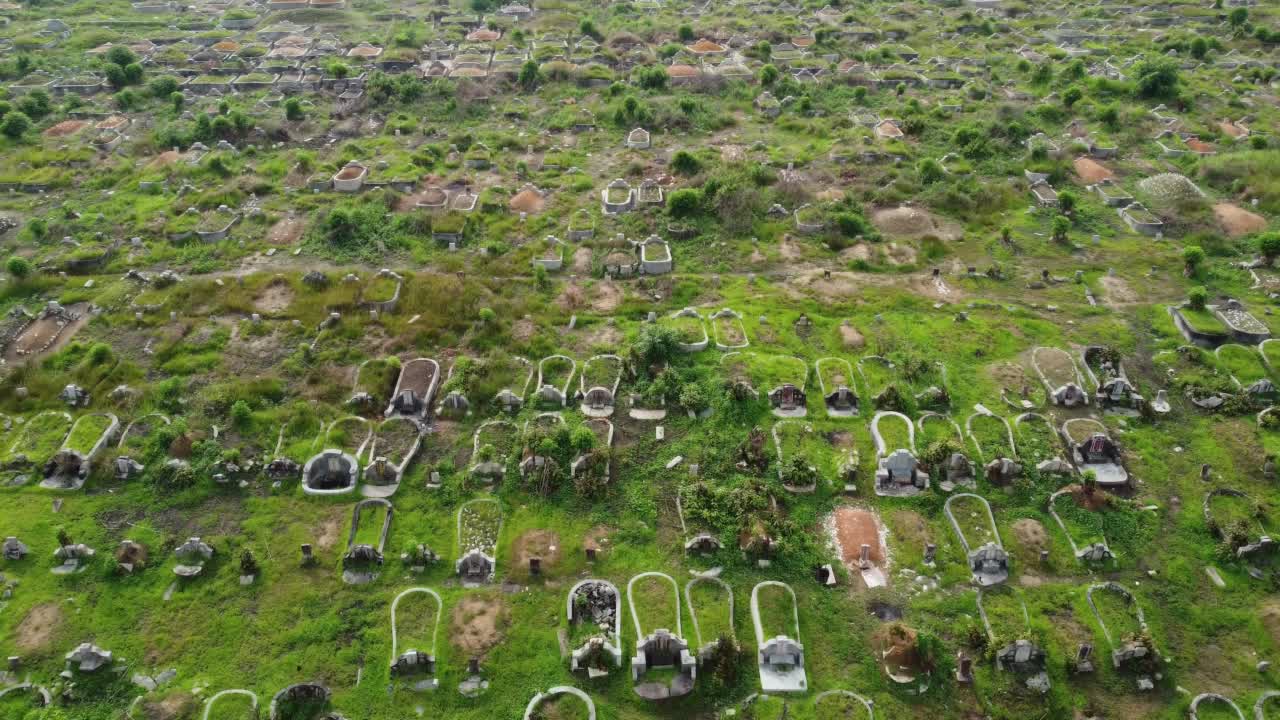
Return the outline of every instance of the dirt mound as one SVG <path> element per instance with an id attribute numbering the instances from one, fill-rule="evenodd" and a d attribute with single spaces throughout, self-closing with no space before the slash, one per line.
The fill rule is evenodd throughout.
<path id="1" fill-rule="evenodd" d="M 582 274 L 589 273 L 591 268 L 591 258 L 592 256 L 591 249 L 586 247 L 578 247 L 574 252 L 572 260 L 572 268 L 573 272 Z"/>
<path id="2" fill-rule="evenodd" d="M 170 150 L 159 154 L 151 161 L 150 166 L 155 168 L 166 167 L 175 163 L 180 159 L 181 154 L 174 150 Z"/>
<path id="3" fill-rule="evenodd" d="M 1106 275 L 1099 278 L 1104 291 L 1104 298 L 1108 305 L 1115 306 L 1137 302 L 1138 297 L 1125 280 L 1114 276 Z"/>
<path id="4" fill-rule="evenodd" d="M 592 310 L 602 313 L 613 312 L 623 301 L 623 291 L 611 281 L 606 280 L 595 284 L 592 289 L 592 299 L 590 305 Z"/>
<path id="5" fill-rule="evenodd" d="M 51 127 L 44 131 L 45 137 L 64 137 L 80 131 L 88 125 L 87 121 L 75 120 L 65 120 Z"/>
<path id="6" fill-rule="evenodd" d="M 453 610 L 450 628 L 451 643 L 470 657 L 482 657 L 485 652 L 494 647 L 502 640 L 508 620 L 508 611 L 501 598 L 493 597 L 469 596 L 456 605 Z"/>
<path id="7" fill-rule="evenodd" d="M 339 538 L 346 513 L 340 508 L 334 508 L 320 524 L 316 544 L 317 549 L 326 550 L 334 547 Z"/>
<path id="8" fill-rule="evenodd" d="M 526 189 L 516 194 L 509 202 L 509 206 L 512 211 L 533 214 L 541 212 L 545 206 L 545 198 L 537 191 L 530 189 Z"/>
<path id="9" fill-rule="evenodd" d="M 64 623 L 64 615 L 60 607 L 54 603 L 45 603 L 32 608 L 18 625 L 15 631 L 15 645 L 20 651 L 29 652 L 40 650 L 48 646 L 50 642 Z"/>
<path id="10" fill-rule="evenodd" d="M 613 529 L 604 525 L 600 525 L 594 527 L 585 534 L 583 541 L 584 548 L 593 548 L 598 552 L 606 550 L 610 547 L 610 541 L 609 536 Z"/>
<path id="11" fill-rule="evenodd" d="M 847 348 L 861 348 L 865 346 L 865 338 L 852 324 L 845 322 L 838 327 L 843 345 Z"/>
<path id="12" fill-rule="evenodd" d="M 1101 163 L 1086 157 L 1079 157 L 1074 160 L 1074 168 L 1076 173 L 1086 184 L 1090 185 L 1098 183 L 1113 177 L 1113 173 Z"/>
<path id="13" fill-rule="evenodd" d="M 560 559 L 561 551 L 560 535 L 551 530 L 530 530 L 518 537 L 515 542 L 513 548 L 515 567 L 525 571 L 528 567 L 530 558 L 540 558 L 544 569 L 556 565 Z"/>
<path id="14" fill-rule="evenodd" d="M 874 212 L 871 219 L 874 225 L 885 235 L 900 237 L 916 237 L 931 235 L 943 240 L 955 240 L 961 236 L 960 228 L 953 223 L 939 218 L 923 208 L 908 206 L 882 209 Z"/>
<path id="15" fill-rule="evenodd" d="M 879 517 L 870 510 L 852 507 L 839 507 L 834 514 L 837 538 L 841 551 L 841 558 L 846 566 L 853 568 L 858 566 L 862 545 L 870 545 L 870 559 L 873 564 L 882 565 L 885 560 L 885 550 L 880 535 L 881 529 Z"/>
<path id="16" fill-rule="evenodd" d="M 917 650 L 917 632 L 902 623 L 894 623 L 880 627 L 872 636 L 871 644 L 878 658 L 886 670 L 899 677 L 915 677 L 923 670 L 920 656 Z"/>
<path id="17" fill-rule="evenodd" d="M 1264 230 L 1268 226 L 1265 218 L 1257 214 L 1229 203 L 1214 204 L 1213 211 L 1216 220 L 1228 236 L 1235 238 Z"/>
<path id="18" fill-rule="evenodd" d="M 1048 535 L 1043 525 L 1034 519 L 1024 518 L 1015 522 L 1012 527 L 1015 536 L 1019 544 L 1026 549 L 1038 552 L 1048 547 Z"/>

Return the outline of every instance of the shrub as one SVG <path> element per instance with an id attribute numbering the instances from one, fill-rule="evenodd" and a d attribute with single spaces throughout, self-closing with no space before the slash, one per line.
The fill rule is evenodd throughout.
<path id="1" fill-rule="evenodd" d="M 301 103 L 296 97 L 290 97 L 285 103 L 285 115 L 287 120 L 292 121 L 301 121 L 305 116 Z"/>
<path id="2" fill-rule="evenodd" d="M 1195 310 L 1203 310 L 1206 305 L 1208 297 L 1208 293 L 1205 287 L 1198 286 L 1191 289 L 1188 294 L 1188 303 L 1191 308 Z"/>
<path id="3" fill-rule="evenodd" d="M 252 410 L 246 401 L 242 400 L 238 400 L 232 405 L 230 415 L 233 426 L 239 429 L 246 429 L 251 425 L 252 419 Z"/>
<path id="4" fill-rule="evenodd" d="M 18 256 L 11 256 L 6 263 L 6 270 L 10 276 L 19 280 L 27 278 L 30 274 L 32 270 L 32 265 L 28 259 Z"/>
<path id="5" fill-rule="evenodd" d="M 1272 263 L 1276 257 L 1280 256 L 1280 232 L 1274 231 L 1260 234 L 1257 238 L 1259 251 L 1267 261 L 1268 263 Z"/>
<path id="6" fill-rule="evenodd" d="M 679 150 L 673 155 L 671 163 L 672 168 L 678 173 L 686 176 L 695 174 L 701 170 L 702 166 L 700 161 L 691 153 L 684 150 Z"/>
<path id="7" fill-rule="evenodd" d="M 1201 264 L 1205 258 L 1205 251 L 1199 246 L 1192 245 L 1184 248 L 1182 252 L 1182 258 L 1188 270 L 1194 272 Z"/>
<path id="8" fill-rule="evenodd" d="M 680 218 L 694 216 L 699 210 L 702 199 L 702 193 L 698 189 L 690 188 L 686 188 L 672 191 L 668 197 L 668 211 L 674 217 Z"/>
<path id="9" fill-rule="evenodd" d="M 6 136 L 13 139 L 17 139 L 23 136 L 31 127 L 31 120 L 26 114 L 20 111 L 10 111 L 0 122 L 0 132 Z"/>

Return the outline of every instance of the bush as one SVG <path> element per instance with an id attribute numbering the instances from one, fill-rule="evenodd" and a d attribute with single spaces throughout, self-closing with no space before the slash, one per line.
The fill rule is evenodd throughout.
<path id="1" fill-rule="evenodd" d="M 287 120 L 295 122 L 303 120 L 305 116 L 301 103 L 296 97 L 290 97 L 285 103 L 285 115 Z"/>
<path id="2" fill-rule="evenodd" d="M 10 276 L 19 280 L 27 278 L 30 274 L 32 270 L 32 265 L 28 259 L 18 256 L 11 256 L 6 263 L 6 270 Z"/>
<path id="3" fill-rule="evenodd" d="M 678 173 L 686 176 L 693 175 L 700 171 L 702 167 L 701 163 L 694 155 L 689 152 L 684 150 L 680 150 L 673 155 L 671 163 L 672 168 Z"/>
<path id="4" fill-rule="evenodd" d="M 1188 303 L 1193 310 L 1203 310 L 1207 303 L 1208 293 L 1205 287 L 1198 286 L 1191 289 L 1188 294 Z"/>
<path id="5" fill-rule="evenodd" d="M 668 196 L 668 209 L 671 216 L 679 218 L 690 217 L 698 213 L 702 200 L 702 191 L 692 188 L 686 188 L 672 191 Z"/>
<path id="6" fill-rule="evenodd" d="M 1260 234 L 1257 238 L 1257 242 L 1259 251 L 1268 262 L 1273 262 L 1276 257 L 1280 256 L 1280 232 L 1274 231 Z"/>
<path id="7" fill-rule="evenodd" d="M 31 120 L 26 114 L 20 111 L 10 111 L 0 122 L 0 132 L 6 136 L 13 139 L 21 138 L 31 127 Z"/>
<path id="8" fill-rule="evenodd" d="M 1194 272 L 1205 259 L 1205 251 L 1199 246 L 1191 245 L 1184 248 L 1182 252 L 1182 258 L 1188 270 Z"/>
<path id="9" fill-rule="evenodd" d="M 232 406 L 230 414 L 233 426 L 242 430 L 248 428 L 252 422 L 252 411 L 248 403 L 243 400 L 237 400 Z"/>

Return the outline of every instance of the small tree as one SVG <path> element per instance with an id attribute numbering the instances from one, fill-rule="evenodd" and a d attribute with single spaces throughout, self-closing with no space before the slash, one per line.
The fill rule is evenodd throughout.
<path id="1" fill-rule="evenodd" d="M 1064 214 L 1068 214 L 1072 213 L 1077 205 L 1078 200 L 1075 194 L 1065 190 L 1058 195 L 1059 208 Z"/>
<path id="2" fill-rule="evenodd" d="M 930 158 L 925 158 L 917 163 L 917 172 L 919 173 L 921 182 L 925 184 L 930 184 L 942 180 L 945 176 L 945 172 L 942 165 L 936 159 Z"/>
<path id="3" fill-rule="evenodd" d="M 1184 248 L 1181 255 L 1185 265 L 1185 274 L 1189 276 L 1194 275 L 1205 258 L 1205 251 L 1199 246 L 1192 245 Z"/>
<path id="4" fill-rule="evenodd" d="M 32 266 L 29 260 L 20 256 L 11 256 L 6 263 L 6 270 L 10 276 L 17 280 L 21 280 L 27 278 L 30 274 L 32 270 Z"/>
<path id="5" fill-rule="evenodd" d="M 1071 108 L 1082 99 L 1084 94 L 1082 89 L 1078 86 L 1073 85 L 1062 92 L 1062 101 L 1065 107 Z"/>
<path id="6" fill-rule="evenodd" d="M 288 121 L 295 122 L 303 120 L 305 116 L 300 100 L 295 97 L 290 97 L 285 103 L 285 116 Z"/>
<path id="7" fill-rule="evenodd" d="M 777 68 L 771 64 L 766 64 L 760 69 L 759 80 L 762 86 L 772 86 L 778 79 L 780 74 Z"/>
<path id="8" fill-rule="evenodd" d="M 1191 308 L 1198 311 L 1204 309 L 1207 303 L 1208 295 L 1206 288 L 1202 286 L 1198 286 L 1191 289 L 1188 294 L 1188 303 Z"/>
<path id="9" fill-rule="evenodd" d="M 682 175 L 694 175 L 702 169 L 701 162 L 691 153 L 685 150 L 679 150 L 673 155 L 671 163 L 673 170 Z"/>
<path id="10" fill-rule="evenodd" d="M 541 74 L 538 65 L 534 60 L 531 59 L 524 62 L 520 69 L 517 79 L 520 85 L 526 89 L 532 89 L 537 86 L 541 79 Z"/>
<path id="11" fill-rule="evenodd" d="M 1268 265 L 1273 264 L 1276 257 L 1280 257 L 1280 232 L 1273 231 L 1261 234 L 1257 239 L 1259 250 Z"/>
<path id="12" fill-rule="evenodd" d="M 1071 222 L 1066 216 L 1058 215 L 1053 218 L 1052 225 L 1052 233 L 1054 241 L 1062 242 L 1066 242 L 1071 226 Z"/>
<path id="13" fill-rule="evenodd" d="M 691 42 L 695 38 L 693 28 L 689 25 L 685 24 L 678 27 L 678 37 L 683 42 Z"/>
<path id="14" fill-rule="evenodd" d="M 237 428 L 242 430 L 248 428 L 252 422 L 252 410 L 247 402 L 243 400 L 237 400 L 233 405 L 231 409 L 231 420 L 233 425 Z"/>
<path id="15" fill-rule="evenodd" d="M 185 97 L 181 92 L 175 91 L 169 95 L 169 100 L 175 114 L 180 114 L 185 103 Z"/>
<path id="16" fill-rule="evenodd" d="M 0 132 L 6 136 L 15 140 L 20 138 L 31 128 L 31 120 L 27 115 L 19 111 L 11 111 L 5 115 L 2 121 L 0 121 Z"/>

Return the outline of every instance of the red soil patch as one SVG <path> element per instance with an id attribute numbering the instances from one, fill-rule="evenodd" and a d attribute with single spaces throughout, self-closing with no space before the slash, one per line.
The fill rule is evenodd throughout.
<path id="1" fill-rule="evenodd" d="M 559 535 L 553 531 L 547 530 L 530 530 L 516 539 L 513 548 L 515 567 L 519 570 L 524 571 L 528 570 L 528 562 L 530 558 L 540 558 L 543 569 L 555 566 L 560 558 L 562 548 Z"/>
<path id="2" fill-rule="evenodd" d="M 1187 147 L 1196 152 L 1213 152 L 1213 146 L 1200 140 L 1195 138 L 1192 138 L 1185 141 Z"/>
<path id="3" fill-rule="evenodd" d="M 364 172 L 364 168 L 356 166 L 351 167 L 345 167 L 335 176 L 340 180 L 345 180 L 354 179 L 360 176 Z"/>
<path id="4" fill-rule="evenodd" d="M 1268 224 L 1264 217 L 1229 203 L 1214 204 L 1213 210 L 1216 221 L 1231 238 L 1239 237 L 1264 230 Z"/>
<path id="5" fill-rule="evenodd" d="M 1076 173 L 1085 183 L 1090 185 L 1098 183 L 1113 177 L 1113 173 L 1107 168 L 1101 164 L 1089 158 L 1083 157 L 1074 159 L 1074 168 Z"/>
<path id="6" fill-rule="evenodd" d="M 1079 507 L 1092 511 L 1098 511 L 1105 507 L 1109 501 L 1109 497 L 1104 491 L 1096 489 L 1091 492 L 1087 491 L 1082 485 L 1074 484 L 1067 488 L 1069 493 Z"/>
<path id="7" fill-rule="evenodd" d="M 305 221 L 295 218 L 285 218 L 274 225 L 269 232 L 267 240 L 271 245 L 293 245 L 300 239 L 305 228 Z"/>
<path id="8" fill-rule="evenodd" d="M 159 154 L 154 158 L 150 164 L 151 167 L 166 167 L 175 163 L 180 159 L 181 154 L 174 150 L 170 150 Z"/>
<path id="9" fill-rule="evenodd" d="M 79 132 L 89 124 L 85 121 L 77 120 L 65 120 L 51 127 L 44 131 L 45 137 L 64 137 Z"/>
<path id="10" fill-rule="evenodd" d="M 1247 130 L 1231 122 L 1222 122 L 1217 125 L 1222 131 L 1225 134 L 1233 138 L 1238 138 L 1247 134 Z"/>
<path id="11" fill-rule="evenodd" d="M 522 212 L 531 214 L 541 212 L 545 206 L 545 198 L 535 190 L 527 189 L 518 193 L 510 200 L 509 205 L 510 209 L 514 212 Z"/>
<path id="12" fill-rule="evenodd" d="M 721 52 L 725 49 L 720 45 L 714 42 L 704 38 L 689 46 L 690 51 L 697 53 Z"/>
<path id="13" fill-rule="evenodd" d="M 851 507 L 841 507 L 836 509 L 834 516 L 837 536 L 841 550 L 841 559 L 848 567 L 857 567 L 860 556 L 861 546 L 865 544 L 870 546 L 870 559 L 873 564 L 880 565 L 884 563 L 884 551 L 879 532 L 880 523 L 878 517 L 872 512 L 866 509 Z"/>

